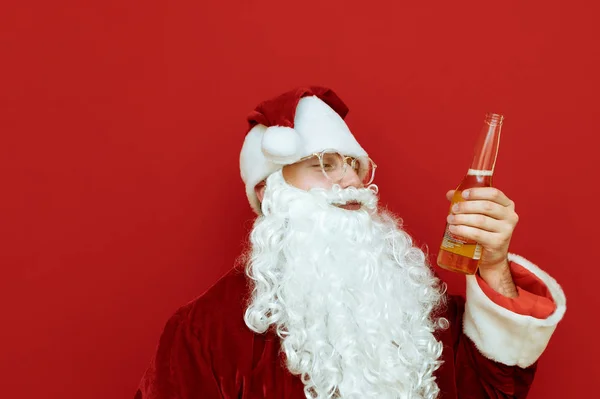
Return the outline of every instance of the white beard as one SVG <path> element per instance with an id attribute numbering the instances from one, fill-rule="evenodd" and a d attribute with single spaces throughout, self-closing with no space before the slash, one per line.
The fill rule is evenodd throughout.
<path id="1" fill-rule="evenodd" d="M 342 188 L 335 186 L 330 190 L 314 189 L 307 192 L 288 185 L 279 170 L 268 178 L 263 204 L 264 215 L 257 218 L 250 237 L 251 249 L 247 263 L 247 272 L 253 283 L 252 299 L 245 313 L 247 327 L 258 333 L 264 333 L 272 326 L 282 340 L 282 349 L 286 356 L 286 364 L 291 373 L 299 375 L 304 383 L 306 398 L 376 398 L 380 399 L 417 398 L 436 398 L 439 392 L 433 373 L 441 365 L 442 344 L 434 339 L 434 331 L 449 324 L 445 319 L 434 320 L 432 313 L 443 301 L 443 286 L 433 274 L 422 251 L 413 246 L 411 238 L 387 212 L 377 212 L 377 195 L 370 189 Z M 360 210 L 351 211 L 335 207 L 332 203 L 346 203 L 355 200 L 364 204 Z"/>

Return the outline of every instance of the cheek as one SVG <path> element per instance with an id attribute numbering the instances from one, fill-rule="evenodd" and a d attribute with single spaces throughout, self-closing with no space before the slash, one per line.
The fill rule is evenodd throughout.
<path id="1" fill-rule="evenodd" d="M 283 168 L 283 176 L 287 183 L 297 188 L 308 191 L 312 188 L 323 188 L 327 189 L 332 187 L 331 183 L 325 178 L 320 170 L 316 172 L 310 169 L 289 169 Z"/>
<path id="2" fill-rule="evenodd" d="M 327 180 L 325 178 L 321 173 L 318 173 L 322 176 L 313 176 L 307 177 L 300 182 L 301 188 L 305 190 L 309 190 L 313 188 L 322 188 L 327 189 L 331 188 L 332 184 Z"/>

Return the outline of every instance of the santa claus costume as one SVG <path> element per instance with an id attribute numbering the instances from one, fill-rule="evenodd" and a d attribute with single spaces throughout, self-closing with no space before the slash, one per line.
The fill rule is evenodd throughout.
<path id="1" fill-rule="evenodd" d="M 289 399 L 320 398 L 525 398 L 534 377 L 537 362 L 566 309 L 564 292 L 553 278 L 522 256 L 511 254 L 507 257 L 519 297 L 509 299 L 491 289 L 479 275 L 466 276 L 466 297 L 448 296 L 421 249 L 416 247 L 396 216 L 378 206 L 377 186 L 300 189 L 286 182 L 281 168 L 332 149 L 346 156 L 369 159 L 344 121 L 348 108 L 332 90 L 320 86 L 296 89 L 259 104 L 249 116 L 249 128 L 240 154 L 240 168 L 249 202 L 258 215 L 250 236 L 250 245 L 241 262 L 202 295 L 181 308 L 168 320 L 154 357 L 139 386 L 135 399 L 249 399 L 266 398 Z M 255 187 L 266 179 L 264 198 L 260 202 Z M 337 205 L 360 203 L 360 209 L 349 211 Z"/>

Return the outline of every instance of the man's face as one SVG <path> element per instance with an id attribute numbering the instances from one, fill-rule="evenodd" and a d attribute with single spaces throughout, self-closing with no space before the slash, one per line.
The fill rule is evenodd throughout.
<path id="1" fill-rule="evenodd" d="M 331 189 L 334 183 L 324 175 L 321 166 L 319 159 L 315 156 L 303 161 L 290 165 L 284 166 L 282 171 L 285 181 L 289 184 L 297 188 L 307 191 L 314 188 Z M 358 175 L 352 168 L 348 167 L 342 179 L 337 184 L 342 188 L 354 187 L 357 188 L 363 188 L 363 185 Z M 360 209 L 360 204 L 354 202 L 336 206 L 349 210 L 356 210 Z M 325 158 L 324 163 L 328 162 Z"/>

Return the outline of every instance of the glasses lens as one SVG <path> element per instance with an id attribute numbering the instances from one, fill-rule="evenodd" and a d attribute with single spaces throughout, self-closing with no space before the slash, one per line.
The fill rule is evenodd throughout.
<path id="1" fill-rule="evenodd" d="M 355 158 L 352 162 L 353 169 L 361 181 L 364 186 L 371 184 L 374 178 L 374 173 L 375 169 L 374 164 L 370 158 L 365 156 L 366 157 L 361 157 Z"/>
<path id="2" fill-rule="evenodd" d="M 336 152 L 323 152 L 320 158 L 322 171 L 328 179 L 334 183 L 338 183 L 344 178 L 345 174 L 354 172 L 364 186 L 367 186 L 373 182 L 375 170 L 375 166 L 372 160 L 367 156 L 354 158 L 344 156 Z"/>
<path id="3" fill-rule="evenodd" d="M 330 180 L 335 183 L 339 183 L 342 179 L 344 175 L 344 169 L 343 165 L 344 159 L 342 155 L 336 152 L 326 152 L 322 154 L 321 161 L 321 167 L 326 177 Z"/>

